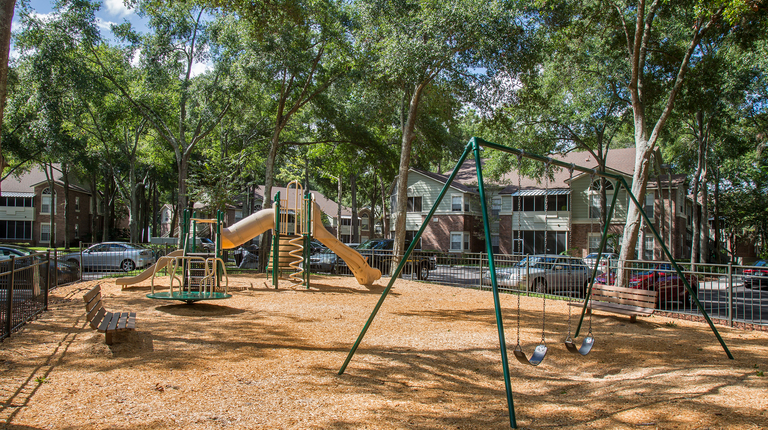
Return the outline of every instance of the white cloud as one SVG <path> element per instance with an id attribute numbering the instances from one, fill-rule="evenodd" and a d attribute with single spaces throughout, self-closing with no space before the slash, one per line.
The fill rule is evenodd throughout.
<path id="1" fill-rule="evenodd" d="M 203 74 L 208 71 L 213 69 L 212 64 L 208 63 L 195 63 L 192 65 L 191 76 L 194 77 Z"/>
<path id="2" fill-rule="evenodd" d="M 111 30 L 111 26 L 116 24 L 115 22 L 109 21 L 105 21 L 100 18 L 97 18 L 96 22 L 98 27 L 102 30 Z"/>
<path id="3" fill-rule="evenodd" d="M 121 18 L 125 17 L 134 13 L 133 9 L 126 6 L 123 0 L 105 0 L 104 4 L 106 7 L 108 13 L 117 17 L 117 18 Z"/>

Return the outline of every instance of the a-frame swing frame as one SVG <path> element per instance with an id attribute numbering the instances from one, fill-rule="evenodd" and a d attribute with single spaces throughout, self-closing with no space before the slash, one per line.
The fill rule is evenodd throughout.
<path id="1" fill-rule="evenodd" d="M 590 284 L 584 302 L 580 319 L 574 337 L 578 337 L 591 295 L 592 287 L 606 242 L 608 230 L 613 212 L 621 187 L 625 188 L 629 196 L 650 228 L 655 238 L 661 245 L 663 252 L 683 281 L 685 287 L 717 338 L 729 359 L 734 358 L 701 303 L 669 251 L 642 207 L 626 182 L 623 176 L 567 163 L 561 161 L 490 142 L 474 136 L 467 144 L 463 153 L 417 233 L 401 259 L 396 269 L 339 371 L 339 375 L 343 374 L 384 301 L 435 212 L 466 159 L 472 150 L 476 163 L 480 200 L 485 203 L 486 200 L 480 153 L 480 147 L 493 149 L 561 167 L 576 170 L 615 181 L 615 190 L 611 206 L 608 212 L 599 248 L 597 261 L 593 268 Z M 511 386 L 507 353 L 494 260 L 491 243 L 489 215 L 487 205 L 481 204 L 482 210 L 484 231 L 496 318 L 510 424 L 511 428 L 517 428 Z"/>

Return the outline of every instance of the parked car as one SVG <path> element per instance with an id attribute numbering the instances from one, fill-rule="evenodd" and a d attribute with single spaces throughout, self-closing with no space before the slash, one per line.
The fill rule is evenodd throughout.
<path id="1" fill-rule="evenodd" d="M 616 267 L 619 256 L 617 254 L 610 252 L 603 252 L 600 258 L 600 266 L 598 269 L 603 272 L 607 271 L 608 267 Z M 597 260 L 598 254 L 596 251 L 587 255 L 583 260 L 586 265 L 591 269 L 593 268 Z"/>
<path id="2" fill-rule="evenodd" d="M 310 253 L 313 255 L 318 253 L 323 252 L 328 249 L 321 242 L 316 239 L 312 239 L 310 242 Z"/>
<path id="3" fill-rule="evenodd" d="M 63 260 L 79 266 L 83 270 L 106 270 L 115 269 L 129 272 L 137 269 L 141 269 L 155 263 L 155 256 L 153 251 L 136 245 L 122 242 L 105 242 L 93 245 L 81 252 L 70 253 L 62 257 Z"/>
<path id="4" fill-rule="evenodd" d="M 394 239 L 369 239 L 355 248 L 361 255 L 367 259 L 369 265 L 380 270 L 384 274 L 389 273 L 393 258 Z M 403 268 L 402 274 L 410 274 L 414 271 L 418 280 L 427 280 L 429 275 L 430 270 L 436 269 L 436 256 L 429 256 L 417 255 L 412 254 Z M 348 270 L 343 260 L 338 260 L 339 270 Z"/>
<path id="5" fill-rule="evenodd" d="M 591 270 L 582 259 L 558 255 L 546 254 L 548 255 L 534 255 L 528 256 L 512 267 L 496 268 L 496 279 L 499 286 L 524 289 L 541 293 L 570 292 L 576 292 L 576 296 L 583 296 L 589 283 Z M 482 277 L 482 284 L 491 285 L 490 271 L 486 270 Z"/>
<path id="6" fill-rule="evenodd" d="M 43 259 L 43 256 L 36 251 L 27 248 L 10 245 L 0 245 L 0 272 L 6 272 L 10 270 L 9 264 L 2 261 L 9 261 L 11 256 L 17 259 L 17 269 L 21 266 L 29 266 Z M 55 271 L 57 280 L 55 284 L 63 284 L 79 280 L 79 269 L 66 261 L 58 259 Z M 28 271 L 17 272 L 18 279 L 32 279 L 32 274 Z M 55 272 L 51 265 L 51 275 Z"/>
<path id="7" fill-rule="evenodd" d="M 685 287 L 684 283 L 670 263 L 651 263 L 642 268 L 630 269 L 629 287 L 632 288 L 649 290 L 658 292 L 657 299 L 657 304 L 671 302 L 690 303 L 690 295 Z M 616 269 L 611 269 L 610 272 L 604 273 L 597 276 L 595 281 L 596 283 L 613 285 L 616 280 Z M 685 278 L 693 290 L 696 291 L 698 287 L 698 280 L 695 275 L 684 273 Z"/>
<path id="8" fill-rule="evenodd" d="M 743 272 L 743 278 L 744 286 L 748 288 L 756 288 L 761 289 L 768 286 L 768 261 L 764 260 L 758 260 L 753 266 L 754 268 L 745 269 Z"/>
<path id="9" fill-rule="evenodd" d="M 314 272 L 328 272 L 332 274 L 336 274 L 337 261 L 339 260 L 336 254 L 326 247 L 324 250 L 311 256 L 310 259 L 310 270 Z"/>
<path id="10" fill-rule="evenodd" d="M 200 250 L 205 251 L 203 252 L 211 253 L 215 252 L 215 244 L 211 239 L 202 237 L 196 241 L 196 246 L 200 248 Z"/>

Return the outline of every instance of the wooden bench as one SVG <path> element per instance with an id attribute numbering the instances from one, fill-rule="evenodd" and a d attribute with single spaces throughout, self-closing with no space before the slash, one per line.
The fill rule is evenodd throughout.
<path id="1" fill-rule="evenodd" d="M 101 289 L 100 284 L 96 286 L 83 296 L 85 302 L 87 319 L 91 327 L 97 331 L 105 333 L 105 340 L 107 345 L 112 345 L 112 333 L 121 331 L 134 330 L 136 315 L 134 312 L 117 312 L 115 313 L 106 311 L 102 302 Z"/>
<path id="2" fill-rule="evenodd" d="M 587 311 L 594 310 L 601 310 L 630 316 L 630 322 L 636 322 L 637 315 L 644 316 L 650 316 L 655 310 L 657 298 L 657 292 L 648 290 L 618 287 L 612 285 L 594 284 L 589 304 Z M 574 302 L 569 305 L 582 307 L 584 302 L 580 303 Z"/>

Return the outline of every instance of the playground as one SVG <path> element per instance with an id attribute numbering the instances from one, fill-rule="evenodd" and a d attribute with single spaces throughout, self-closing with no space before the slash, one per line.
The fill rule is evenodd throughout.
<path id="1" fill-rule="evenodd" d="M 136 330 L 115 334 L 113 346 L 105 345 L 104 335 L 86 326 L 82 296 L 96 281 L 70 285 L 52 292 L 51 310 L 0 345 L 0 428 L 17 429 L 217 429 L 469 429 L 510 428 L 492 293 L 398 279 L 343 376 L 337 373 L 389 279 L 382 278 L 365 288 L 353 278 L 312 276 L 310 289 L 283 280 L 275 290 L 266 276 L 229 276 L 230 299 L 192 304 L 147 299 L 150 288 L 147 282 L 125 288 L 107 280 L 100 281 L 106 307 L 137 312 Z M 729 360 L 707 324 L 652 315 L 631 324 L 626 316 L 596 311 L 592 321 L 595 344 L 588 356 L 569 353 L 562 343 L 568 331 L 568 308 L 563 301 L 547 300 L 545 335 L 549 351 L 544 362 L 535 367 L 518 363 L 511 354 L 516 341 L 517 295 L 501 294 L 500 300 L 510 358 L 510 376 L 519 428 L 723 428 L 756 429 L 768 427 L 768 376 L 768 333 L 717 327 L 735 359 Z M 528 353 L 541 341 L 542 298 L 521 297 L 521 342 Z"/>

